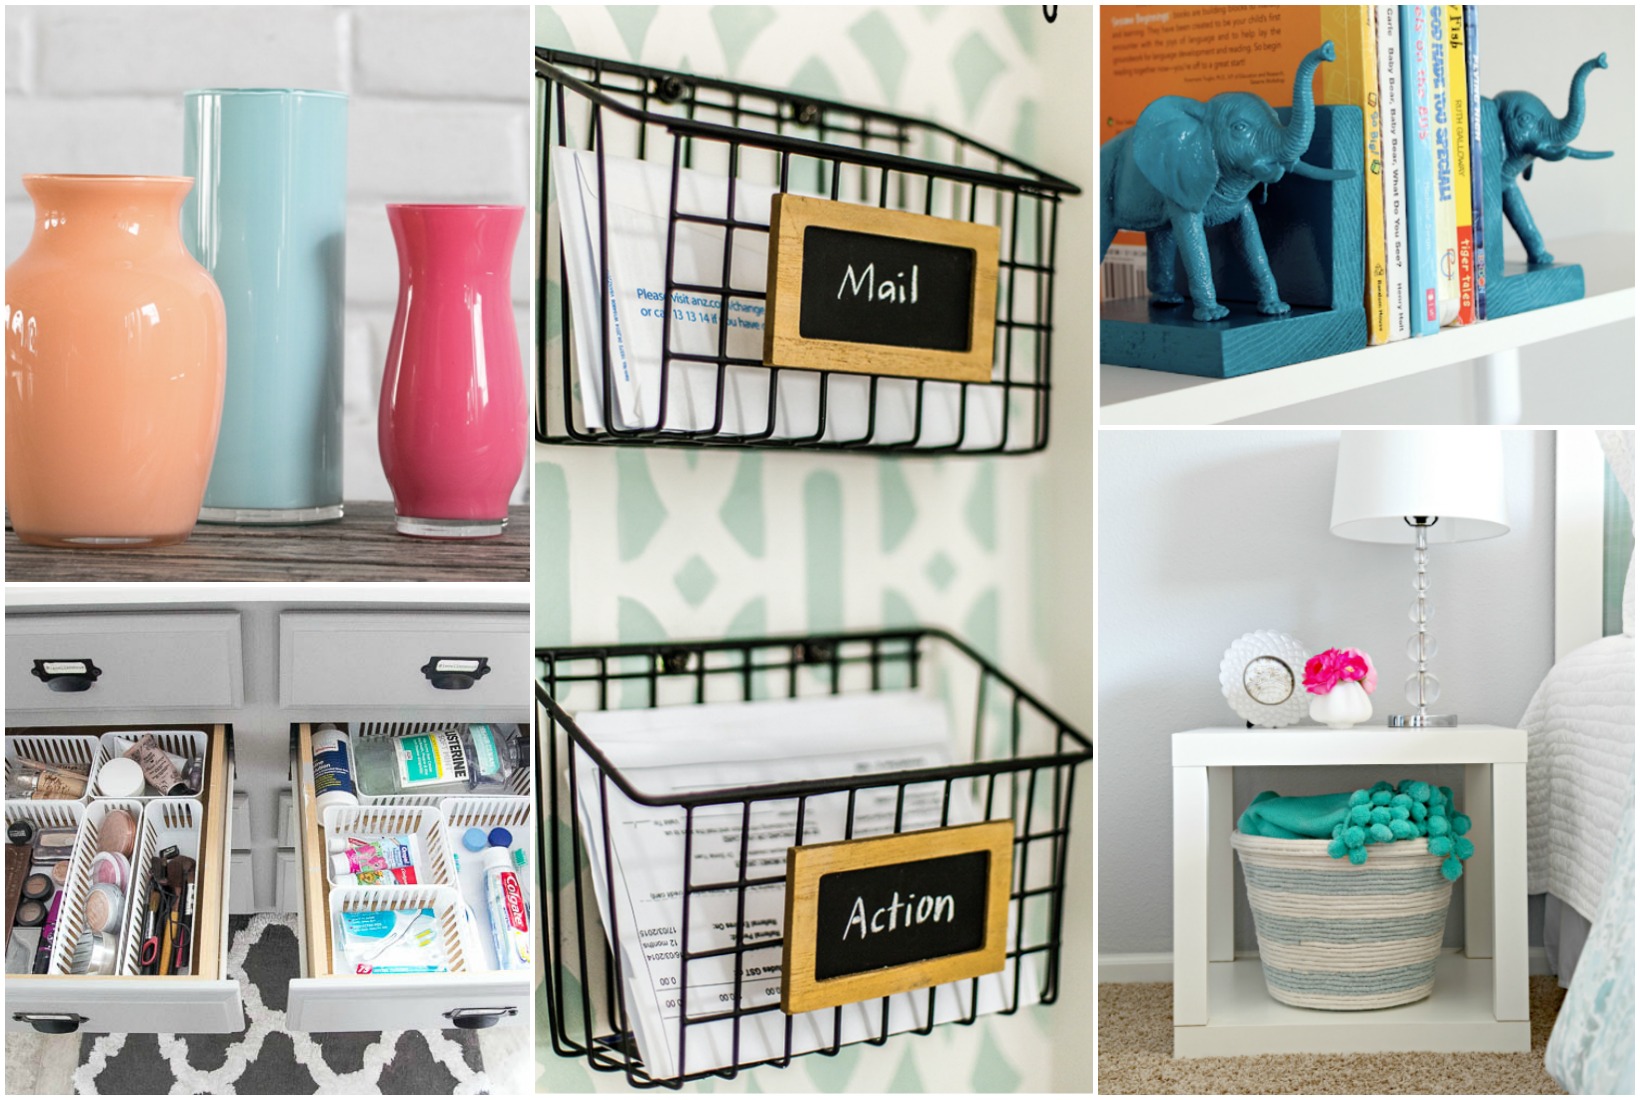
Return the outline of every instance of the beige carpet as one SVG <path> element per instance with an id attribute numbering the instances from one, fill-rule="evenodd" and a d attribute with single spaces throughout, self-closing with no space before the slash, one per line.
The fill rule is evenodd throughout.
<path id="1" fill-rule="evenodd" d="M 1269 1055 L 1175 1060 L 1172 1056 L 1172 983 L 1101 984 L 1099 988 L 1098 1059 L 1097 1090 L 1102 1094 L 1503 1094 L 1565 1094 L 1543 1068 L 1544 1050 L 1564 993 L 1551 975 L 1530 978 L 1531 1052 L 1515 1054 L 1452 1054 L 1418 1053 L 1362 1055 Z"/>

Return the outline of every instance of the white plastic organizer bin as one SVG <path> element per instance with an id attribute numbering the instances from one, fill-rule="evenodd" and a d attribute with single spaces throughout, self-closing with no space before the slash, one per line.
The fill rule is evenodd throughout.
<path id="1" fill-rule="evenodd" d="M 99 737 L 95 735 L 41 735 L 20 734 L 5 736 L 4 754 L 7 785 L 9 791 L 15 769 L 26 759 L 63 766 L 70 766 L 87 771 L 88 779 L 85 795 L 72 801 L 83 803 L 89 800 L 94 790 L 96 767 L 100 764 Z M 31 800 L 37 805 L 45 801 L 58 802 L 71 800 Z"/>

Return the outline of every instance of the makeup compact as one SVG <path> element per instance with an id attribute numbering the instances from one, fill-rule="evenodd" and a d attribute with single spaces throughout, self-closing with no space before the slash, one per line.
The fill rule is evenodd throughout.
<path id="1" fill-rule="evenodd" d="M 19 845 L 28 844 L 33 840 L 37 828 L 31 821 L 25 819 L 11 822 L 7 828 L 8 843 Z"/>
<path id="2" fill-rule="evenodd" d="M 35 862 L 41 864 L 54 863 L 59 860 L 68 860 L 72 855 L 77 831 L 72 828 L 49 827 L 36 831 L 33 842 Z"/>
<path id="3" fill-rule="evenodd" d="M 99 883 L 91 887 L 85 905 L 86 924 L 91 929 L 102 932 L 113 932 L 119 927 L 123 913 L 124 898 L 121 889 L 107 883 Z"/>
<path id="4" fill-rule="evenodd" d="M 99 852 L 92 860 L 90 867 L 90 875 L 93 883 L 111 885 L 122 892 L 130 877 L 130 864 L 125 856 L 117 852 Z"/>
<path id="5" fill-rule="evenodd" d="M 115 938 L 100 932 L 87 930 L 76 943 L 70 962 L 70 972 L 76 974 L 109 974 L 113 972 L 115 959 Z"/>
<path id="6" fill-rule="evenodd" d="M 15 915 L 14 922 L 18 927 L 37 927 L 44 924 L 47 914 L 47 908 L 45 904 L 39 901 L 31 900 L 25 900 L 18 905 Z"/>
<path id="7" fill-rule="evenodd" d="M 107 814 L 98 831 L 97 851 L 102 852 L 116 852 L 128 858 L 133 854 L 137 832 L 137 823 L 132 814 L 122 809 L 116 809 Z"/>
<path id="8" fill-rule="evenodd" d="M 69 860 L 59 860 L 52 865 L 51 876 L 52 880 L 59 890 L 66 886 L 71 864 Z"/>
<path id="9" fill-rule="evenodd" d="M 25 879 L 22 889 L 22 898 L 26 901 L 34 901 L 43 903 L 49 900 L 57 890 L 49 874 L 41 872 L 33 872 Z"/>

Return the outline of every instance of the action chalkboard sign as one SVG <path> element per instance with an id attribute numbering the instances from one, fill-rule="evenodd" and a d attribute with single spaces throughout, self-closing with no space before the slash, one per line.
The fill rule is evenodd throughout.
<path id="1" fill-rule="evenodd" d="M 779 194 L 772 199 L 764 360 L 767 365 L 982 382 L 992 378 L 999 235 L 997 227 L 808 197 Z"/>
<path id="2" fill-rule="evenodd" d="M 1001 821 L 789 849 L 781 1009 L 792 1014 L 918 989 L 1002 970 L 1004 966 L 1013 841 L 1013 822 Z"/>

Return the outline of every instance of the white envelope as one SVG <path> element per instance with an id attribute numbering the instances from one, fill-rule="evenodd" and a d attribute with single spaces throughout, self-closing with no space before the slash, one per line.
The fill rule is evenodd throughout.
<path id="1" fill-rule="evenodd" d="M 580 412 L 587 429 L 604 428 L 603 337 L 595 302 L 606 305 L 611 380 L 610 409 L 615 427 L 629 430 L 662 426 L 663 335 L 672 356 L 664 396 L 664 430 L 790 440 L 817 436 L 826 443 L 854 440 L 948 448 L 961 436 L 965 450 L 995 447 L 1002 437 L 1002 387 L 970 386 L 965 403 L 959 383 L 841 374 L 824 375 L 824 430 L 821 426 L 822 375 L 817 371 L 780 369 L 775 408 L 770 408 L 771 369 L 761 365 L 771 187 L 736 180 L 733 221 L 755 228 L 735 228 L 726 263 L 725 227 L 688 220 L 687 214 L 725 219 L 728 213 L 728 179 L 683 168 L 677 174 L 677 219 L 671 219 L 673 174 L 668 166 L 607 154 L 599 154 L 558 146 L 552 152 L 574 336 L 573 352 L 581 390 Z M 663 322 L 669 246 L 674 285 L 709 289 L 673 291 L 670 322 Z M 677 356 L 720 356 L 737 361 L 723 367 Z M 607 254 L 600 255 L 599 216 L 605 216 Z M 604 294 L 598 292 L 601 263 L 607 262 Z"/>

